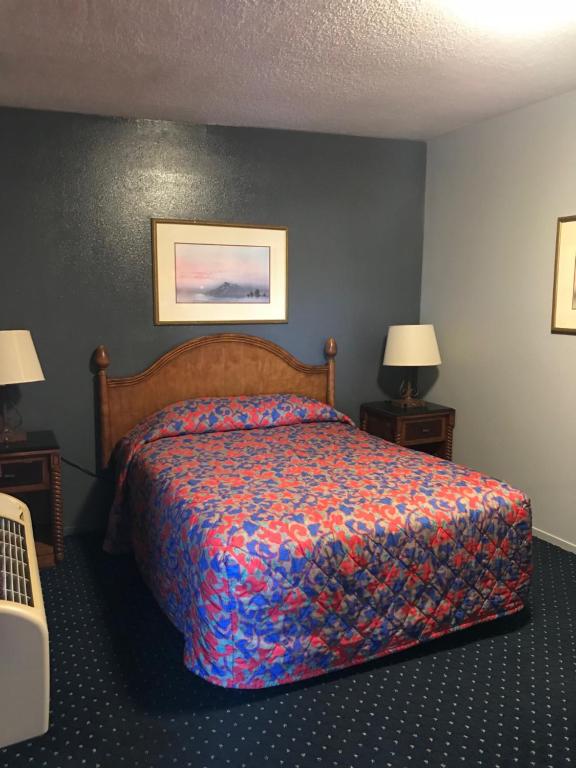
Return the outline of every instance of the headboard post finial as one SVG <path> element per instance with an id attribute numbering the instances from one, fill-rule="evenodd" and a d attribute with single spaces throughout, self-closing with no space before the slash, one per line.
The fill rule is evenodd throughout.
<path id="1" fill-rule="evenodd" d="M 107 348 L 103 345 L 99 345 L 95 351 L 93 356 L 94 362 L 99 372 L 104 371 L 109 367 L 110 360 Z"/>
<path id="2" fill-rule="evenodd" d="M 328 366 L 327 397 L 327 402 L 333 407 L 335 403 L 335 359 L 337 352 L 337 345 L 336 341 L 333 337 L 329 337 L 325 344 L 325 354 L 327 358 Z"/>
<path id="3" fill-rule="evenodd" d="M 96 383 L 98 391 L 100 408 L 100 421 L 99 425 L 100 429 L 101 466 L 104 470 L 108 464 L 112 448 L 111 442 L 110 419 L 110 408 L 108 392 L 108 386 L 107 369 L 110 364 L 110 359 L 106 346 L 99 345 L 93 355 L 93 360 L 97 370 L 97 381 Z"/>
<path id="4" fill-rule="evenodd" d="M 325 353 L 328 358 L 332 358 L 336 356 L 337 352 L 337 345 L 336 341 L 333 337 L 329 337 L 325 344 Z"/>

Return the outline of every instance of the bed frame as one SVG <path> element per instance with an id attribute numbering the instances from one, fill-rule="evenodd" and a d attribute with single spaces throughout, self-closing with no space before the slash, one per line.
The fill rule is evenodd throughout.
<path id="1" fill-rule="evenodd" d="M 308 365 L 301 362 L 284 349 L 270 341 L 250 335 L 223 333 L 192 339 L 170 350 L 139 374 L 120 378 L 109 378 L 106 373 L 111 359 L 105 346 L 98 346 L 93 357 L 97 373 L 98 410 L 102 469 L 107 467 L 114 445 L 136 424 L 156 411 L 171 403 L 190 398 L 267 394 L 287 392 L 312 397 L 334 406 L 335 361 L 337 346 L 334 338 L 329 338 L 325 345 L 326 364 Z"/>

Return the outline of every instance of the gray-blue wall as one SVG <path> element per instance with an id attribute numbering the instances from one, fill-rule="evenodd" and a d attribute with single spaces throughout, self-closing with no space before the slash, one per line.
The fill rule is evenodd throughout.
<path id="1" fill-rule="evenodd" d="M 27 428 L 54 428 L 60 441 L 64 456 L 88 468 L 95 469 L 94 407 L 90 355 L 99 342 L 110 347 L 112 376 L 137 372 L 173 345 L 191 337 L 225 330 L 253 333 L 276 341 L 305 362 L 321 363 L 324 339 L 333 334 L 340 345 L 337 361 L 337 405 L 356 419 L 360 402 L 383 397 L 379 382 L 382 345 L 388 323 L 418 322 L 419 312 L 426 149 L 424 143 L 254 129 L 240 129 L 6 109 L 0 109 L 0 328 L 28 328 L 32 330 L 47 382 L 21 386 L 21 409 Z M 150 229 L 151 216 L 288 226 L 289 230 L 289 324 L 236 326 L 153 326 Z M 65 466 L 64 495 L 66 529 L 95 527 L 104 523 L 104 484 Z"/>

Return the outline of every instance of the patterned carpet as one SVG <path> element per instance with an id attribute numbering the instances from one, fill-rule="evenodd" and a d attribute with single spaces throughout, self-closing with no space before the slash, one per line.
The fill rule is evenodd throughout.
<path id="1" fill-rule="evenodd" d="M 102 554 L 94 537 L 67 538 L 66 559 L 61 567 L 43 572 L 43 585 L 51 639 L 52 675 L 51 730 L 44 736 L 0 751 L 0 768 L 131 767 L 250 768 L 254 766 L 297 768 L 407 768 L 415 766 L 503 768 L 537 766 L 557 768 L 576 764 L 576 556 L 536 540 L 532 611 L 438 640 L 424 647 L 304 683 L 260 691 L 232 691 L 215 687 L 190 674 L 181 663 L 182 639 L 155 606 L 129 557 L 111 558 Z"/>

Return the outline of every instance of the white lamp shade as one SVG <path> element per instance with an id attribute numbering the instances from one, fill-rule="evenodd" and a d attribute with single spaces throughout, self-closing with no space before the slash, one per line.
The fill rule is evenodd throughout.
<path id="1" fill-rule="evenodd" d="M 44 376 L 34 345 L 30 332 L 26 330 L 6 330 L 0 332 L 0 385 L 5 385 L 44 380 Z"/>
<path id="2" fill-rule="evenodd" d="M 422 325 L 394 325 L 389 327 L 383 365 L 392 366 L 430 366 L 442 364 L 433 324 L 424 324 Z"/>

